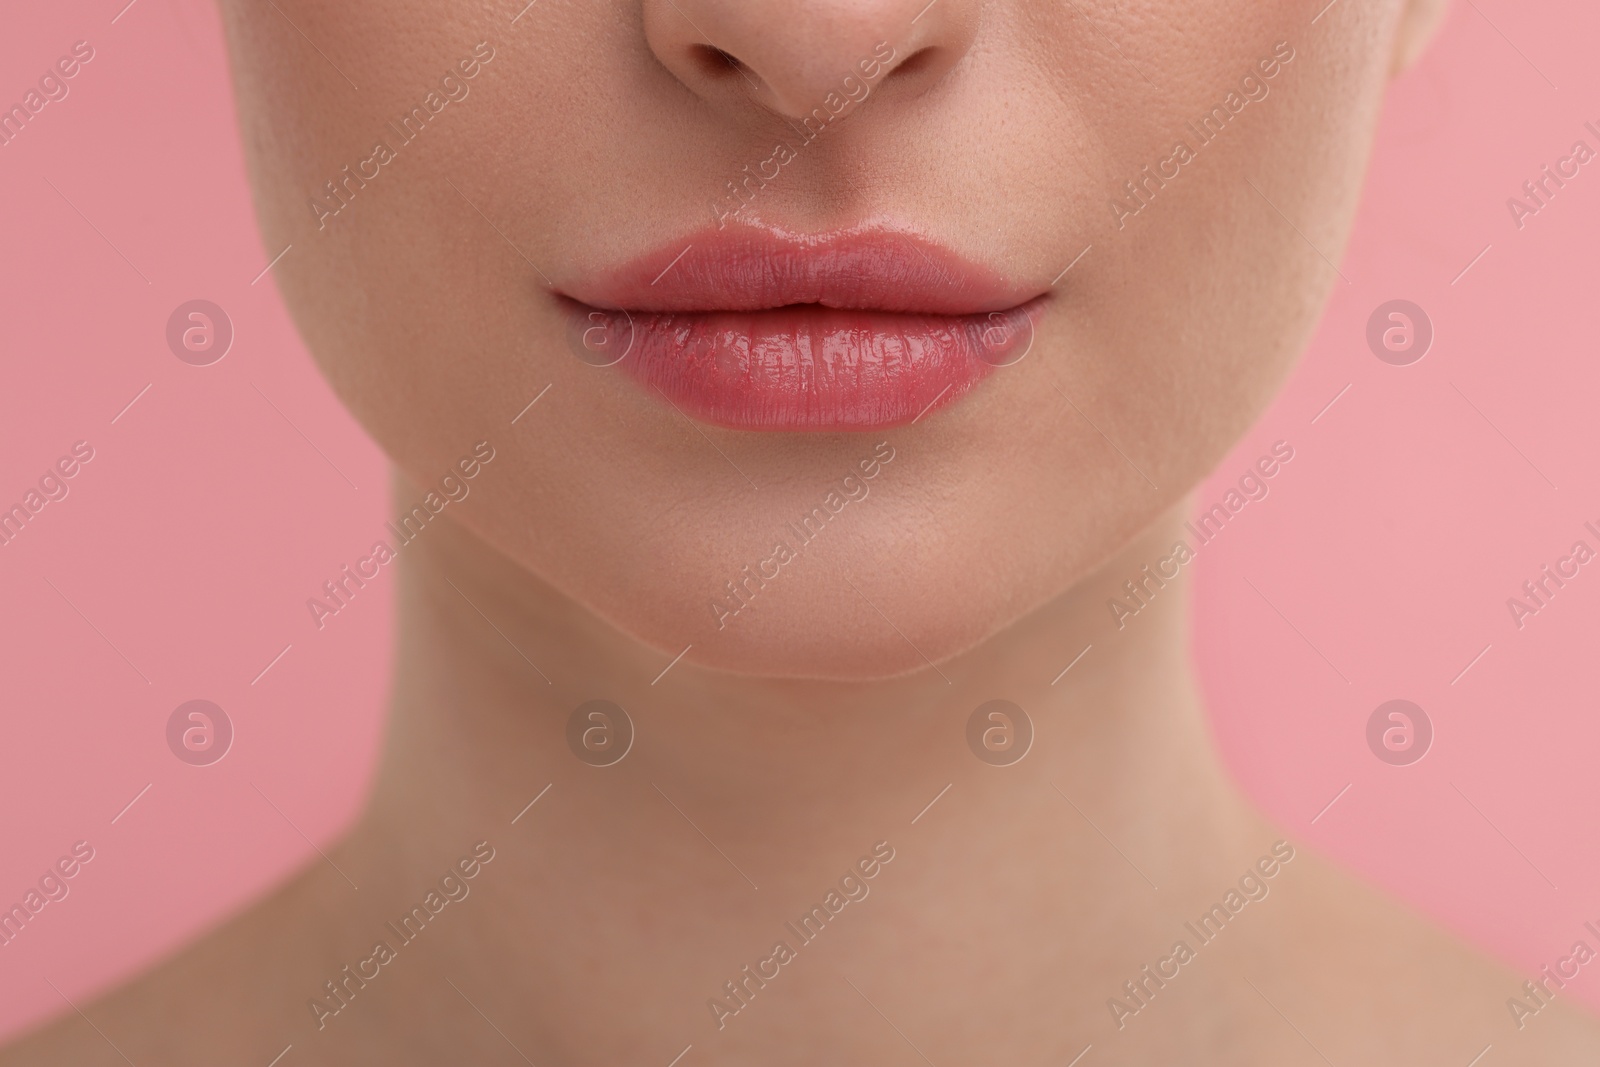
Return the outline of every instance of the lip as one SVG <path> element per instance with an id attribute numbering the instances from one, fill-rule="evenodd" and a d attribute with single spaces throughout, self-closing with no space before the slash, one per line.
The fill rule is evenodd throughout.
<path id="1" fill-rule="evenodd" d="M 991 373 L 1026 356 L 1045 297 L 925 239 L 902 231 L 870 229 L 811 236 L 736 227 L 691 235 L 561 290 L 573 352 L 593 366 L 614 366 L 695 419 L 732 429 L 778 431 L 863 431 L 904 425 L 960 399 Z"/>

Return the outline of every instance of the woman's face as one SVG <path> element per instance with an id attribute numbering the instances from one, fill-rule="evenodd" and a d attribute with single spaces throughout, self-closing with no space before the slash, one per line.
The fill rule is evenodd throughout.
<path id="1" fill-rule="evenodd" d="M 962 651 L 1078 582 L 1185 495 L 1261 412 L 1305 343 L 1336 272 L 1385 84 L 1437 14 L 1431 1 L 1323 0 L 571 0 L 347 0 L 225 4 L 248 153 L 268 254 L 293 246 L 273 271 L 312 353 L 356 415 L 418 487 L 433 487 L 483 440 L 494 453 L 453 515 L 525 569 L 659 651 L 754 674 L 856 678 L 889 676 Z"/>

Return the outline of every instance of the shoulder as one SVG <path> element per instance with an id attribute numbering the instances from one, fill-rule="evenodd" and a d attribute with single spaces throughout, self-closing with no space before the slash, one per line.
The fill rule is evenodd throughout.
<path id="1" fill-rule="evenodd" d="M 1322 1035 L 1321 1051 L 1335 1063 L 1503 1067 L 1510 1065 L 1557 1067 L 1600 1064 L 1600 1020 L 1577 1001 L 1577 984 L 1517 973 L 1450 934 L 1426 918 L 1307 852 L 1295 879 L 1282 881 L 1280 908 L 1264 910 L 1267 917 L 1241 967 L 1255 968 L 1282 991 L 1282 998 L 1299 1011 L 1308 1037 L 1313 1029 Z M 1594 968 L 1600 972 L 1600 944 L 1581 927 L 1556 955 L 1567 958 L 1581 939 Z M 1289 1005 L 1277 1004 L 1273 1012 L 1293 1018 Z"/>
<path id="2" fill-rule="evenodd" d="M 193 1067 L 220 1062 L 267 1063 L 290 1041 L 303 1045 L 307 978 L 323 970 L 316 943 L 337 914 L 325 906 L 318 879 L 302 873 L 254 906 L 128 982 L 97 996 L 73 996 L 71 1008 L 0 1045 L 0 1067 L 120 1067 L 158 1063 L 171 1067 Z M 284 937 L 284 930 L 301 930 L 303 937 Z"/>

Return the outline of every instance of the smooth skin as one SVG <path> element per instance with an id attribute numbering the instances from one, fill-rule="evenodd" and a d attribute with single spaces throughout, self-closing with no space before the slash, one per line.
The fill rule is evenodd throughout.
<path id="1" fill-rule="evenodd" d="M 1522 981 L 1295 846 L 1269 887 L 1120 1029 L 1107 1004 L 1285 836 L 1241 802 L 1215 756 L 1189 662 L 1186 590 L 1174 583 L 1124 632 L 1109 631 L 1104 599 L 1176 540 L 1192 489 L 1260 413 L 1303 348 L 1334 274 L 1244 180 L 1248 179 L 1330 257 L 1343 247 L 1386 82 L 1416 57 L 1440 15 L 1433 0 L 1342 0 L 1312 24 L 1320 2 L 639 0 L 486 4 L 420 0 L 278 1 L 326 60 L 264 2 L 223 3 L 251 172 L 267 246 L 297 245 L 274 274 L 312 351 L 347 404 L 397 463 L 397 500 L 413 501 L 479 439 L 492 440 L 497 459 L 404 553 L 394 714 L 374 797 L 351 834 L 270 897 L 124 988 L 0 1052 L 3 1065 L 232 1064 L 329 1064 L 750 1065 L 1439 1065 L 1555 1065 L 1596 1063 L 1600 1028 L 1559 999 L 1517 1029 L 1505 1006 Z M 899 57 L 865 104 L 786 169 L 749 210 L 750 221 L 813 232 L 877 221 L 909 228 L 1051 294 L 1034 351 L 946 412 L 878 435 L 764 435 L 697 427 L 626 380 L 573 357 L 553 292 L 709 222 L 713 198 L 882 39 Z M 884 439 L 896 456 L 786 575 L 722 630 L 708 601 Z M 496 849 L 470 889 L 323 1025 L 309 1003 L 481 839 Z M 708 1004 L 880 840 L 895 851 L 858 900 L 721 1027 Z M 1108 200 L 1283 41 L 1295 52 L 1258 99 L 1122 227 Z M 458 100 L 328 219 L 307 201 L 480 41 L 495 49 Z M 1025 760 L 1001 769 L 975 760 L 964 739 L 972 709 L 1000 696 L 1029 709 L 1038 733 Z M 638 738 L 616 766 L 585 766 L 565 743 L 572 709 L 600 695 L 630 710 Z M 1067 657 L 1092 641 L 1096 652 L 1056 680 Z M 513 428 L 508 420 L 548 383 L 551 391 Z M 357 75 L 358 97 L 328 61 Z"/>

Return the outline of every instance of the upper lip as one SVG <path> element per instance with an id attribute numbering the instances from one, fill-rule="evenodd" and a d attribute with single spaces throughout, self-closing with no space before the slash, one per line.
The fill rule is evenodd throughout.
<path id="1" fill-rule="evenodd" d="M 873 227 L 811 236 L 751 227 L 729 227 L 687 235 L 610 269 L 602 270 L 560 291 L 563 295 L 592 307 L 648 313 L 679 313 L 762 310 L 795 305 L 938 315 L 969 315 L 1012 309 L 1043 292 L 1021 287 L 997 271 L 971 262 L 937 243 L 903 230 Z"/>

